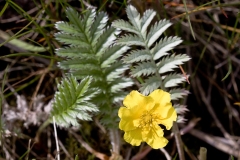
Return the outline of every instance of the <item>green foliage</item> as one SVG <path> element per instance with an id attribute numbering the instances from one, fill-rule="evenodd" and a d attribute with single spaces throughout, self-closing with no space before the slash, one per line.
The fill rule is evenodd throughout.
<path id="1" fill-rule="evenodd" d="M 119 58 L 130 48 L 127 46 L 115 45 L 116 36 L 121 32 L 119 30 L 107 25 L 108 20 L 108 16 L 103 12 L 98 13 L 94 10 L 86 10 L 83 15 L 79 15 L 78 12 L 71 8 L 67 8 L 66 12 L 69 22 L 56 22 L 56 28 L 60 31 L 55 35 L 57 40 L 65 44 L 66 46 L 61 48 L 56 51 L 57 55 L 65 58 L 59 65 L 60 69 L 69 70 L 72 75 L 78 80 L 84 79 L 85 77 L 92 76 L 91 87 L 100 89 L 98 93 L 91 102 L 98 106 L 100 111 L 98 115 L 103 115 L 100 121 L 108 127 L 118 127 L 117 123 L 118 121 L 117 111 L 119 107 L 119 102 L 123 99 L 126 94 L 123 89 L 132 85 L 133 83 L 131 79 L 123 76 L 124 72 L 129 68 L 127 64 L 120 63 Z M 65 109 L 68 109 L 74 103 L 70 100 L 65 103 Z M 55 110 L 62 107 L 56 105 Z M 65 115 L 61 115 L 62 119 L 65 120 Z M 61 90 L 58 92 L 63 92 L 66 90 Z M 70 123 L 75 124 L 75 120 Z M 80 113 L 85 116 L 84 112 Z M 89 117 L 84 119 L 89 120 Z M 67 87 L 65 86 L 61 88 Z"/>
<path id="2" fill-rule="evenodd" d="M 143 84 L 141 84 L 140 91 L 145 95 L 147 95 L 154 90 L 158 88 L 165 90 L 170 90 L 172 100 L 178 100 L 189 93 L 183 89 L 178 88 L 174 88 L 187 80 L 185 78 L 183 75 L 175 73 L 174 69 L 183 64 L 191 58 L 185 54 L 170 54 L 170 50 L 171 50 L 183 41 L 178 37 L 168 37 L 162 38 L 161 35 L 172 24 L 167 20 L 160 20 L 150 27 L 149 26 L 151 22 L 156 14 L 156 12 L 152 10 L 148 10 L 144 12 L 143 16 L 141 17 L 139 12 L 133 6 L 129 5 L 126 10 L 129 22 L 122 20 L 117 20 L 112 23 L 114 27 L 125 31 L 130 33 L 125 34 L 118 39 L 117 43 L 124 46 L 124 45 L 133 46 L 131 45 L 137 46 L 137 49 L 132 51 L 127 55 L 123 59 L 126 64 L 132 64 L 133 66 L 130 74 L 134 77 L 140 77 L 145 80 Z"/>
<path id="3" fill-rule="evenodd" d="M 91 120 L 91 114 L 89 113 L 93 113 L 98 112 L 98 109 L 95 104 L 91 103 L 90 100 L 98 93 L 98 89 L 90 88 L 91 78 L 86 78 L 81 81 L 81 83 L 78 83 L 75 77 L 71 76 L 68 78 L 66 78 L 62 80 L 61 84 L 58 85 L 58 91 L 56 92 L 53 104 L 53 108 L 51 112 L 51 116 L 54 116 L 58 125 L 67 127 L 71 124 L 75 126 L 79 125 L 78 124 L 77 120 Z"/>

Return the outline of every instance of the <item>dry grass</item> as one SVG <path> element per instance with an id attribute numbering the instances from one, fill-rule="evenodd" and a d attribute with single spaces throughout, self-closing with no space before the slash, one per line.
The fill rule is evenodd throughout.
<path id="1" fill-rule="evenodd" d="M 134 0 L 130 1 L 142 13 L 149 8 L 155 9 L 158 13 L 158 19 L 169 18 L 174 24 L 166 35 L 179 35 L 185 42 L 177 48 L 177 52 L 187 53 L 192 58 L 187 66 L 182 66 L 184 70 L 189 76 L 190 84 L 185 85 L 191 93 L 182 103 L 188 106 L 189 111 L 185 117 L 189 120 L 184 124 L 180 125 L 186 159 L 197 159 L 200 147 L 206 147 L 208 159 L 229 159 L 233 156 L 240 158 L 239 140 L 240 130 L 240 96 L 239 92 L 240 78 L 240 23 L 240 2 L 236 0 L 211 1 L 201 0 L 197 1 L 187 0 L 185 4 L 178 0 L 171 1 L 149 0 L 145 1 Z M 9 1 L 0 1 L 0 51 L 0 55 L 1 113 L 2 117 L 1 126 L 1 159 L 54 159 L 56 154 L 53 127 L 49 125 L 43 127 L 50 110 L 49 106 L 55 92 L 58 80 L 63 74 L 56 66 L 56 62 L 60 59 L 54 55 L 54 49 L 61 45 L 52 37 L 56 30 L 53 24 L 60 20 L 65 20 L 64 10 L 69 4 L 79 9 L 89 7 L 96 7 L 109 13 L 111 20 L 126 17 L 125 12 L 126 1 L 107 1 L 102 0 L 89 2 L 85 1 L 76 1 L 58 0 L 54 2 L 46 1 Z M 96 121 L 89 123 L 83 123 L 83 130 L 58 129 L 60 154 L 63 159 L 73 159 L 78 154 L 79 159 L 95 159 L 94 155 L 103 159 L 110 155 L 109 147 L 110 145 L 107 139 L 105 128 Z M 173 139 L 169 144 L 163 151 L 154 151 L 150 148 L 143 145 L 139 148 L 123 144 L 122 154 L 125 159 L 153 159 L 158 156 L 160 160 L 168 156 L 176 157 L 176 147 Z"/>

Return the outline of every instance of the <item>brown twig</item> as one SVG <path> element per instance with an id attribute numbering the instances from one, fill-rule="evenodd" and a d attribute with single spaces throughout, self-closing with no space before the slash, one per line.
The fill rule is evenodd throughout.
<path id="1" fill-rule="evenodd" d="M 197 76 L 195 80 L 198 85 L 197 86 L 201 97 L 203 102 L 204 102 L 205 106 L 206 104 L 207 109 L 214 120 L 214 122 L 215 122 L 217 126 L 223 134 L 225 138 L 229 139 L 234 145 L 235 148 L 239 148 L 238 147 L 237 143 L 233 140 L 229 134 L 225 129 L 219 120 L 213 109 L 213 108 L 210 102 L 210 97 L 205 95 L 205 91 L 203 89 L 201 85 L 201 83 L 198 77 Z M 210 89 L 212 85 L 209 86 L 209 92 L 208 90 L 209 96 L 211 92 Z M 215 73 L 213 77 L 214 80 L 216 76 L 216 75 Z"/>
<path id="2" fill-rule="evenodd" d="M 146 146 L 140 151 L 142 152 L 139 152 L 134 156 L 130 159 L 132 160 L 139 160 L 145 157 L 152 149 L 150 146 Z"/>
<path id="3" fill-rule="evenodd" d="M 189 133 L 193 136 L 198 138 L 202 140 L 216 148 L 230 155 L 232 155 L 236 157 L 240 157 L 240 150 L 235 150 L 233 146 L 227 145 L 224 143 L 218 140 L 216 137 L 206 134 L 205 133 L 195 129 L 192 129 Z"/>
<path id="4" fill-rule="evenodd" d="M 70 130 L 69 130 L 70 132 L 77 140 L 86 150 L 94 155 L 98 158 L 102 160 L 109 160 L 110 158 L 106 155 L 95 150 L 88 144 L 83 140 L 81 136 L 75 133 L 74 131 Z"/>
<path id="5" fill-rule="evenodd" d="M 188 77 L 185 72 L 181 65 L 179 65 L 179 67 L 185 78 L 188 83 L 189 85 L 190 83 Z"/>
<path id="6" fill-rule="evenodd" d="M 172 131 L 173 131 L 176 143 L 179 156 L 179 159 L 181 160 L 185 160 L 184 150 L 183 149 L 183 145 L 180 133 L 178 127 L 177 122 L 174 122 L 173 124 Z"/>

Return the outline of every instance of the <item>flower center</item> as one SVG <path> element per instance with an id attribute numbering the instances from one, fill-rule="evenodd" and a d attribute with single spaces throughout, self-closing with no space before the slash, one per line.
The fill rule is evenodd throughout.
<path id="1" fill-rule="evenodd" d="M 151 127 L 153 122 L 154 122 L 155 116 L 155 115 L 149 112 L 145 112 L 141 117 L 139 128 L 147 127 Z"/>

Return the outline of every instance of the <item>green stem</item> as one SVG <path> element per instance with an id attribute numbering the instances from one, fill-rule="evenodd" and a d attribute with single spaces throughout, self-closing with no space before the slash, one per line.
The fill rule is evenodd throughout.
<path id="1" fill-rule="evenodd" d="M 39 138 L 41 133 L 42 133 L 43 129 L 45 129 L 52 121 L 52 117 L 50 118 L 48 118 L 39 128 L 36 134 L 35 141 L 35 142 L 39 142 Z"/>

